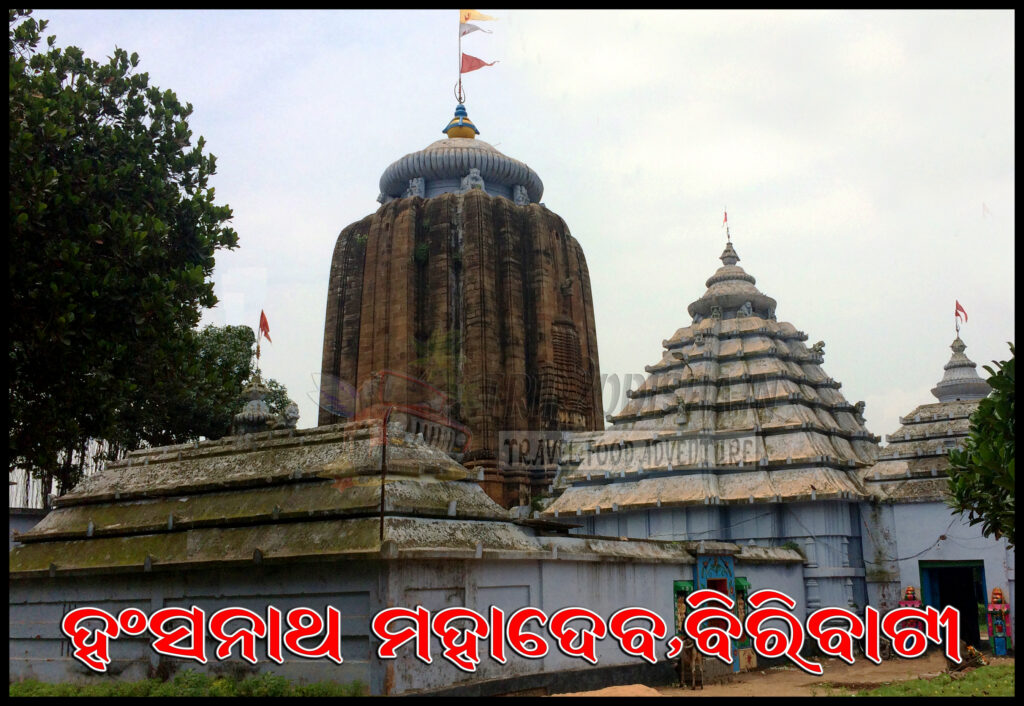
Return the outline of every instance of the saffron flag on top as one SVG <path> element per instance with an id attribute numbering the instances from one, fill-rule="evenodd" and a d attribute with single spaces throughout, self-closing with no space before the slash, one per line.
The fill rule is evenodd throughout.
<path id="1" fill-rule="evenodd" d="M 460 10 L 460 23 L 465 23 L 471 20 L 485 21 L 496 20 L 496 18 L 481 13 L 475 10 Z"/>
<path id="2" fill-rule="evenodd" d="M 482 31 L 486 33 L 491 33 L 491 30 L 486 30 L 476 25 L 471 24 L 467 23 L 460 23 L 459 30 L 459 36 L 462 37 L 466 36 L 466 35 L 475 31 Z"/>
<path id="3" fill-rule="evenodd" d="M 476 57 L 463 53 L 462 54 L 460 73 L 467 73 L 481 68 L 487 66 L 492 66 L 496 62 L 486 62 Z"/>
<path id="4" fill-rule="evenodd" d="M 968 318 L 965 310 L 957 299 L 955 302 L 955 317 L 960 318 L 962 314 L 963 322 L 967 322 Z"/>
<path id="5" fill-rule="evenodd" d="M 269 324 L 264 312 L 261 310 L 260 320 L 259 325 L 259 334 L 265 337 L 268 341 L 272 343 L 272 341 L 269 335 Z"/>

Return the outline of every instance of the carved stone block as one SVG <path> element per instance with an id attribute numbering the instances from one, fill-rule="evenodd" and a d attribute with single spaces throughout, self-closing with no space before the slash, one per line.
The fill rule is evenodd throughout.
<path id="1" fill-rule="evenodd" d="M 464 193 L 474 189 L 485 190 L 485 184 L 478 168 L 471 168 L 466 176 L 461 179 L 461 193 Z"/>

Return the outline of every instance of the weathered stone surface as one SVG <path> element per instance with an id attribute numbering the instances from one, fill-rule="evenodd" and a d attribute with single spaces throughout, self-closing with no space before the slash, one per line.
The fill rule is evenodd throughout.
<path id="1" fill-rule="evenodd" d="M 320 425 L 334 423 L 356 413 L 356 394 L 377 371 L 391 370 L 420 379 L 449 396 L 452 419 L 468 427 L 472 436 L 463 456 L 466 465 L 493 465 L 501 430 L 594 430 L 603 427 L 596 334 L 589 275 L 583 251 L 560 217 L 538 204 L 523 205 L 476 190 L 461 194 L 448 193 L 429 199 L 413 197 L 390 200 L 374 214 L 343 229 L 338 239 L 331 266 L 324 336 Z M 402 405 L 428 405 L 427 393 L 410 387 L 403 399 L 387 400 Z M 522 488 L 507 488 L 491 494 L 505 505 L 521 502 Z"/>
<path id="2" fill-rule="evenodd" d="M 289 430 L 224 438 L 199 444 L 155 448 L 133 453 L 123 460 L 109 464 L 103 472 L 87 477 L 70 493 L 58 499 L 58 507 L 123 499 L 137 499 L 225 489 L 269 485 L 288 481 L 379 474 L 381 466 L 381 425 L 379 419 L 304 430 Z M 390 476 L 425 476 L 446 480 L 458 480 L 467 477 L 467 471 L 445 454 L 425 443 L 417 436 L 403 432 L 393 424 L 389 426 L 388 469 Z"/>
<path id="3" fill-rule="evenodd" d="M 646 368 L 650 374 L 619 413 L 609 418 L 614 427 L 587 440 L 585 452 L 559 477 L 560 496 L 542 511 L 544 517 L 583 515 L 689 505 L 742 504 L 862 499 L 869 496 L 856 471 L 875 462 L 878 439 L 865 428 L 861 407 L 849 403 L 839 391 L 840 385 L 822 370 L 824 343 L 806 347 L 807 335 L 775 317 L 776 301 L 756 290 L 754 278 L 737 265 L 739 258 L 730 242 L 721 258 L 724 264 L 707 281 L 707 292 L 687 309 L 695 320 L 665 341 L 660 361 Z"/>

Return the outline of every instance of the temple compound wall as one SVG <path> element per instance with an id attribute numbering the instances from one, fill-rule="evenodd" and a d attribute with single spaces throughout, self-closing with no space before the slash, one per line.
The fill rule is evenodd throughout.
<path id="1" fill-rule="evenodd" d="M 600 535 L 665 540 L 684 540 L 695 543 L 704 538 L 744 545 L 752 543 L 759 546 L 790 547 L 799 550 L 803 558 L 800 584 L 791 596 L 798 602 L 794 614 L 801 618 L 820 607 L 834 606 L 862 610 L 867 601 L 861 552 L 859 509 L 856 504 L 841 502 L 667 508 L 633 512 L 616 512 L 594 516 L 583 521 L 583 528 L 572 532 L 586 532 Z M 776 587 L 769 583 L 762 583 L 751 589 Z"/>
<path id="2" fill-rule="evenodd" d="M 13 507 L 8 509 L 9 523 L 9 550 L 20 544 L 14 538 L 15 534 L 28 531 L 44 517 L 48 511 L 44 509 L 28 508 L 19 508 Z"/>
<path id="3" fill-rule="evenodd" d="M 374 654 L 379 641 L 369 633 L 371 617 L 386 606 L 425 607 L 432 612 L 454 606 L 469 606 L 486 616 L 490 605 L 500 607 L 508 615 L 525 606 L 542 608 L 549 616 L 561 608 L 583 606 L 607 618 L 623 607 L 639 606 L 654 610 L 671 625 L 674 613 L 674 585 L 694 581 L 694 559 L 677 557 L 675 562 L 620 561 L 594 556 L 582 559 L 549 558 L 531 561 L 494 559 L 366 559 L 180 571 L 30 579 L 11 583 L 10 678 L 73 683 L 108 678 L 94 673 L 69 655 L 69 641 L 60 631 L 61 617 L 74 607 L 95 606 L 114 614 L 131 606 L 149 613 L 165 607 L 202 608 L 208 617 L 221 608 L 243 607 L 265 615 L 268 604 L 284 611 L 305 606 L 324 614 L 328 605 L 341 611 L 343 664 L 286 657 L 284 665 L 269 661 L 264 642 L 257 641 L 256 666 L 240 660 L 236 648 L 230 660 L 213 660 L 217 642 L 207 639 L 208 664 L 162 657 L 151 648 L 152 637 L 132 638 L 123 636 L 112 642 L 110 677 L 135 681 L 155 672 L 171 673 L 184 669 L 239 676 L 269 672 L 300 682 L 360 680 L 375 694 L 452 691 L 460 687 L 471 693 L 507 693 L 530 688 L 576 690 L 578 684 L 614 684 L 616 670 L 666 684 L 676 677 L 675 665 L 664 660 L 656 667 L 623 652 L 611 636 L 598 642 L 597 666 L 560 653 L 547 631 L 533 623 L 529 629 L 545 636 L 551 646 L 544 659 L 525 659 L 507 647 L 508 664 L 502 665 L 486 657 L 488 644 L 483 643 L 483 659 L 474 675 L 460 670 L 441 657 L 442 647 L 435 637 L 432 643 L 433 664 L 424 664 L 414 656 L 412 644 L 400 649 L 397 660 L 381 660 Z M 788 563 L 736 563 L 736 574 L 756 588 L 773 587 L 800 598 L 800 564 L 789 559 Z M 661 657 L 667 649 L 663 640 L 657 648 Z"/>
<path id="4" fill-rule="evenodd" d="M 896 607 L 906 586 L 914 586 L 922 591 L 927 581 L 926 571 L 930 568 L 948 568 L 952 565 L 976 566 L 981 569 L 981 594 L 990 597 L 993 587 L 1008 591 L 1009 602 L 1013 607 L 1015 554 L 1004 539 L 997 540 L 983 535 L 980 525 L 970 526 L 966 518 L 953 514 L 947 505 L 938 501 L 912 504 L 880 505 L 877 524 L 863 536 L 865 563 L 867 568 L 869 603 L 881 609 Z"/>

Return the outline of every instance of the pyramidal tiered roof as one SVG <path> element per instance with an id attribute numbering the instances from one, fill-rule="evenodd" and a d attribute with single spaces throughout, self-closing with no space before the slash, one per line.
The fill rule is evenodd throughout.
<path id="1" fill-rule="evenodd" d="M 874 462 L 879 439 L 865 429 L 862 404 L 850 405 L 839 391 L 841 385 L 822 371 L 824 342 L 808 348 L 806 334 L 775 318 L 776 301 L 757 290 L 755 278 L 738 266 L 739 258 L 730 241 L 721 257 L 724 264 L 707 281 L 707 292 L 687 308 L 694 321 L 665 341 L 661 361 L 645 369 L 651 374 L 618 415 L 608 417 L 614 426 L 595 439 L 576 467 L 562 475 L 561 484 L 570 486 L 547 509 L 544 515 L 593 514 L 610 511 L 693 504 L 745 503 L 863 497 L 867 494 L 856 472 Z"/>
<path id="2" fill-rule="evenodd" d="M 989 384 L 978 375 L 975 363 L 965 356 L 965 343 L 958 336 L 950 346 L 954 354 L 944 367 L 945 373 L 932 392 L 939 402 L 920 405 L 900 420 L 902 427 L 886 437 L 888 445 L 879 452 L 877 461 L 872 467 L 862 470 L 861 475 L 866 487 L 875 497 L 896 502 L 925 502 L 943 499 L 949 486 L 946 474 L 949 450 L 958 447 L 969 434 L 969 417 L 991 390 Z"/>

